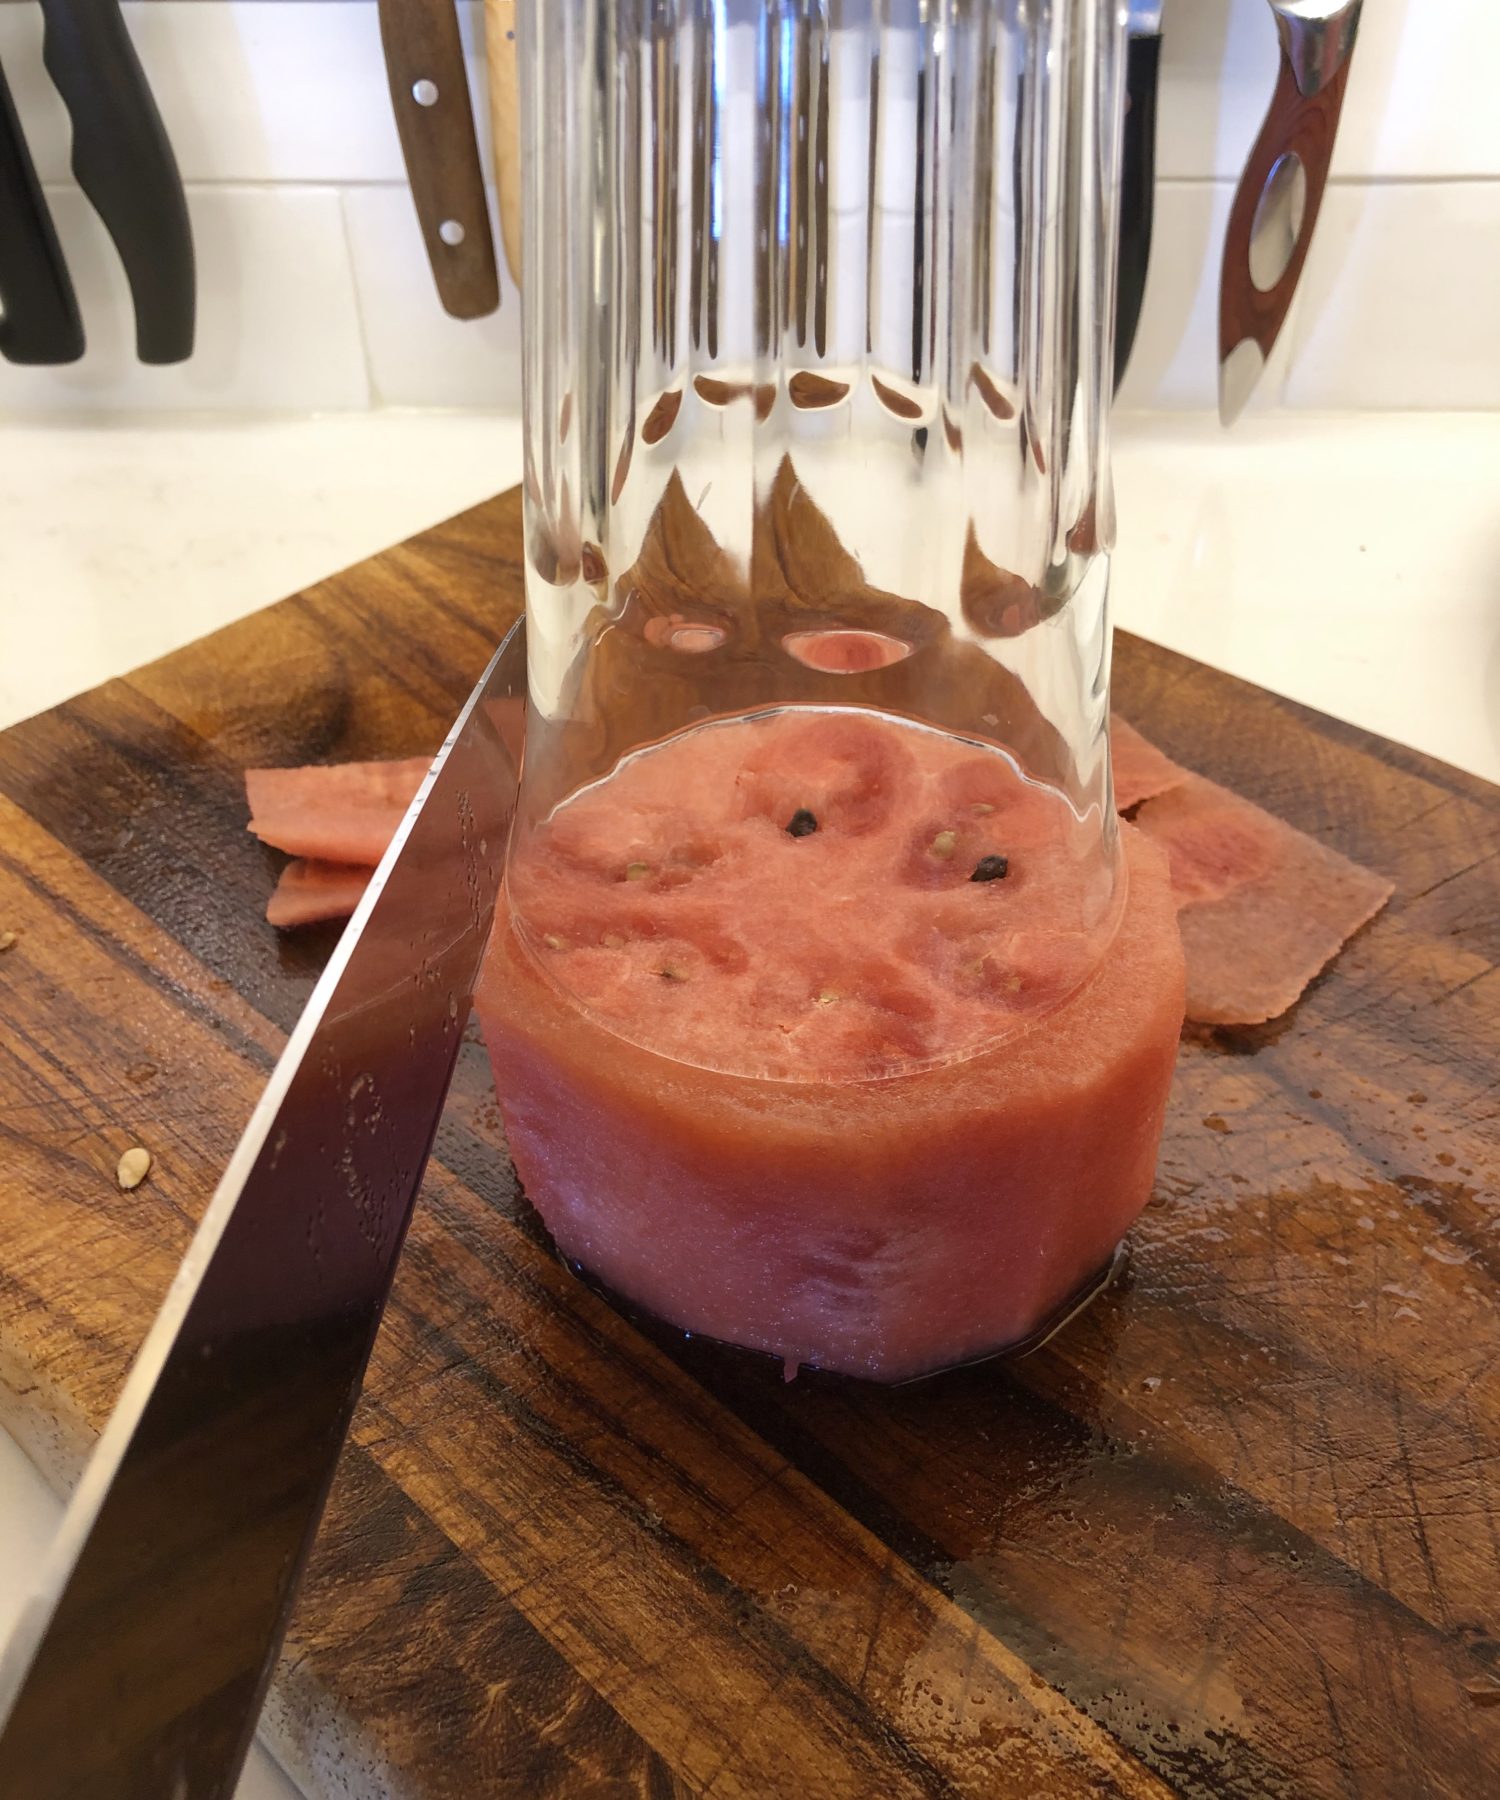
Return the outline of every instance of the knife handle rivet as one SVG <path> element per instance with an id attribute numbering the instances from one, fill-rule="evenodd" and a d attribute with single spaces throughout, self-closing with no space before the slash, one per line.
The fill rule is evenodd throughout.
<path id="1" fill-rule="evenodd" d="M 413 83 L 412 95 L 417 104 L 424 107 L 431 107 L 437 102 L 439 95 L 438 85 L 429 78 L 422 78 Z"/>
<path id="2" fill-rule="evenodd" d="M 462 243 L 466 235 L 465 228 L 458 220 L 448 219 L 441 222 L 439 226 L 439 235 L 443 243 L 451 247 L 455 247 Z"/>

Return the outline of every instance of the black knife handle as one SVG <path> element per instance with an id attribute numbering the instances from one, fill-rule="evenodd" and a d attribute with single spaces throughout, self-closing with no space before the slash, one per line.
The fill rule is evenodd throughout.
<path id="1" fill-rule="evenodd" d="M 1153 34 L 1129 37 L 1127 44 L 1127 108 L 1124 125 L 1117 272 L 1114 385 L 1117 391 L 1128 363 L 1141 313 L 1148 268 L 1154 209 L 1157 91 L 1161 36 Z"/>
<path id="2" fill-rule="evenodd" d="M 4 75 L 0 71 L 0 355 L 15 364 L 52 365 L 73 362 L 83 354 L 85 339 L 74 290 Z"/>
<path id="3" fill-rule="evenodd" d="M 72 169 L 114 241 L 125 270 L 135 311 L 138 357 L 147 364 L 177 363 L 192 354 L 195 320 L 195 264 L 186 203 L 172 148 L 115 0 L 41 0 L 45 23 L 43 60 L 70 114 L 73 134 Z"/>

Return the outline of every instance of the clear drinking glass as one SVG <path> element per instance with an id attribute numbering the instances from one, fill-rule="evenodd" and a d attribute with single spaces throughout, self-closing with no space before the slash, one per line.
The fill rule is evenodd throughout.
<path id="1" fill-rule="evenodd" d="M 523 133 L 528 743 L 508 876 L 509 916 L 481 1002 L 517 1168 L 562 1249 L 632 1299 L 680 1324 L 800 1363 L 898 1379 L 1032 1339 L 1094 1280 L 1148 1193 L 1181 1009 L 1180 957 L 1160 869 L 1116 825 L 1108 764 L 1108 409 L 1123 10 L 1102 0 L 526 0 L 518 10 Z"/>

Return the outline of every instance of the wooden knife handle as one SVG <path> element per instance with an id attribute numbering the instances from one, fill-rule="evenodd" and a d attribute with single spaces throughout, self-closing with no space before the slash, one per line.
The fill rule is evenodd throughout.
<path id="1" fill-rule="evenodd" d="M 1251 338 L 1268 358 L 1290 307 L 1314 231 L 1328 177 L 1329 165 L 1349 70 L 1347 56 L 1323 86 L 1309 96 L 1300 91 L 1287 38 L 1283 37 L 1276 90 L 1235 196 L 1227 226 L 1220 293 L 1220 362 L 1243 340 Z M 1290 151 L 1301 159 L 1306 181 L 1302 219 L 1289 260 L 1273 286 L 1262 290 L 1251 276 L 1250 247 L 1256 211 L 1275 163 Z"/>
<path id="2" fill-rule="evenodd" d="M 392 103 L 414 201 L 439 296 L 446 312 L 460 319 L 474 319 L 493 312 L 499 304 L 499 285 L 460 33 L 453 0 L 378 0 L 378 13 Z"/>
<path id="3" fill-rule="evenodd" d="M 518 288 L 521 283 L 521 184 L 515 0 L 485 0 L 485 26 L 490 110 L 502 237 L 506 263 Z"/>

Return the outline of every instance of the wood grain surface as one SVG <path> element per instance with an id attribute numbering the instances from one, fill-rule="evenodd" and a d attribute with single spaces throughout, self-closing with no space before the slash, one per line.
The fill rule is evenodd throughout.
<path id="1" fill-rule="evenodd" d="M 1172 754 L 1396 879 L 1397 898 L 1280 1025 L 1184 1042 L 1156 1191 L 1122 1280 L 1043 1352 L 892 1392 L 805 1377 L 788 1387 L 768 1365 L 628 1318 L 559 1265 L 514 1185 L 481 1050 L 468 1044 L 266 1722 L 279 1755 L 315 1796 L 967 1796 L 1472 1796 L 1500 1790 L 1497 1278 L 1500 1274 L 1500 796 L 1485 784 L 1127 638 L 1117 645 L 1118 704 Z M 63 1486 L 100 1422 L 334 933 L 279 939 L 260 919 L 277 860 L 243 831 L 242 765 L 414 753 L 434 745 L 519 601 L 520 508 L 513 494 L 0 736 L 0 930 L 18 934 L 0 960 L 0 1414 Z M 122 1194 L 114 1163 L 135 1142 L 157 1159 L 145 1185 Z"/>

